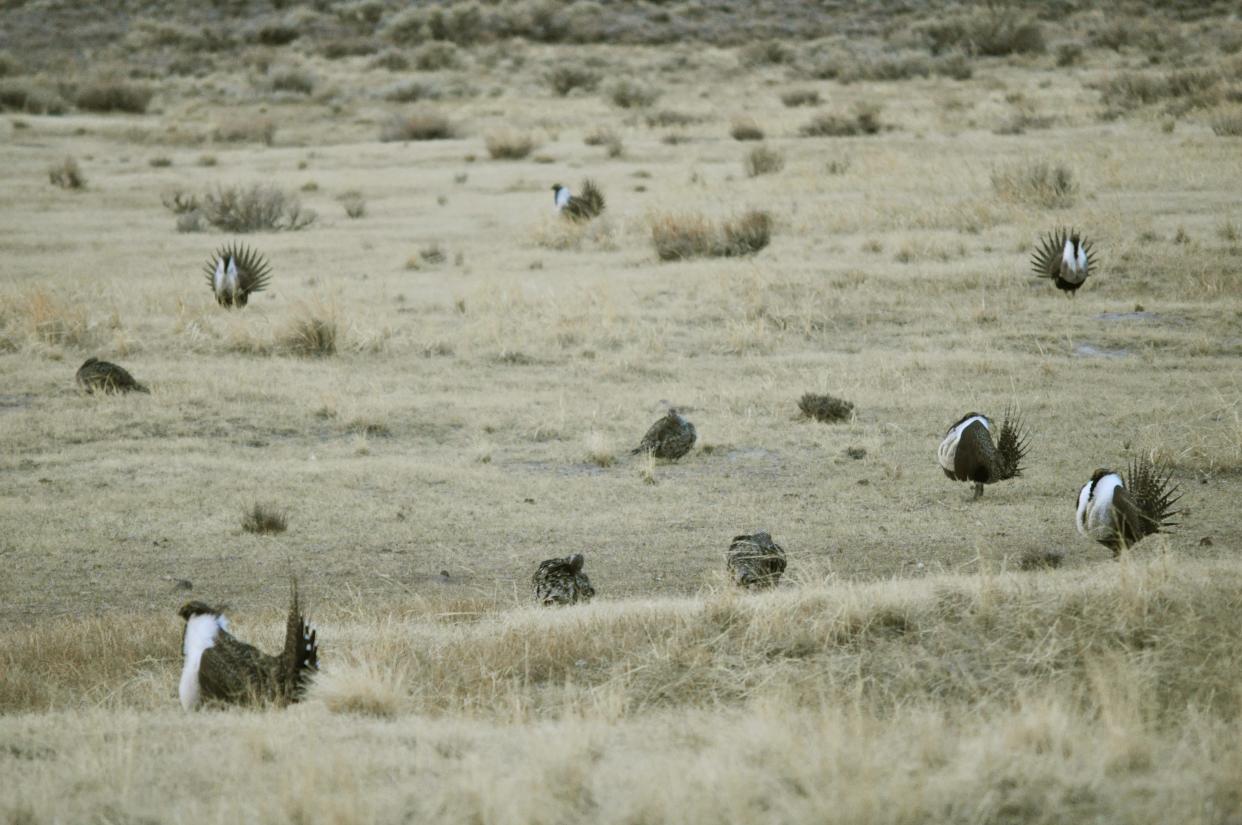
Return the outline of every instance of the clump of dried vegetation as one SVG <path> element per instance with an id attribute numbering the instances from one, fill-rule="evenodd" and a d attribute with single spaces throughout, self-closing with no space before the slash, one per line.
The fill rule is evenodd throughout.
<path id="1" fill-rule="evenodd" d="M 48 171 L 49 180 L 53 185 L 70 190 L 82 190 L 86 184 L 86 180 L 76 159 L 68 156 L 61 161 L 51 166 Z"/>
<path id="2" fill-rule="evenodd" d="M 149 87 L 114 78 L 102 78 L 84 83 L 78 87 L 74 96 L 74 102 L 80 110 L 93 112 L 116 112 L 142 114 L 146 112 L 154 93 Z"/>
<path id="3" fill-rule="evenodd" d="M 748 177 L 756 177 L 760 175 L 774 173 L 783 169 L 785 161 L 784 156 L 780 151 L 762 145 L 753 148 L 747 154 L 744 161 L 744 170 Z"/>
<path id="4" fill-rule="evenodd" d="M 273 145 L 277 128 L 274 120 L 266 116 L 237 116 L 219 123 L 212 129 L 212 139 L 217 142 L 224 143 L 240 143 L 253 142 L 262 143 L 269 146 Z"/>
<path id="5" fill-rule="evenodd" d="M 698 213 L 656 215 L 650 222 L 652 241 L 659 259 L 663 261 L 683 260 L 698 257 L 735 257 L 753 254 L 769 245 L 773 221 L 767 211 L 751 210 L 739 216 L 714 223 Z"/>
<path id="6" fill-rule="evenodd" d="M 341 194 L 338 198 L 348 218 L 353 219 L 358 219 L 364 217 L 367 210 L 367 204 L 365 199 L 361 192 L 356 190 L 351 190 Z"/>
<path id="7" fill-rule="evenodd" d="M 613 84 L 607 91 L 608 99 L 616 106 L 627 109 L 634 108 L 645 108 L 653 105 L 660 95 L 660 90 L 628 80 L 620 80 Z"/>
<path id="8" fill-rule="evenodd" d="M 539 145 L 531 134 L 505 129 L 489 132 L 485 138 L 485 145 L 490 158 L 513 160 L 526 158 Z"/>
<path id="9" fill-rule="evenodd" d="M 428 109 L 421 109 L 406 115 L 393 115 L 381 130 L 380 140 L 385 142 L 408 141 L 418 141 L 450 139 L 456 136 L 456 131 L 451 121 L 441 113 Z"/>
<path id="10" fill-rule="evenodd" d="M 334 306 L 320 302 L 310 302 L 302 305 L 289 320 L 279 338 L 278 345 L 281 350 L 291 355 L 302 357 L 327 357 L 336 353 L 338 341 L 338 315 Z"/>
<path id="11" fill-rule="evenodd" d="M 733 139 L 739 141 L 754 141 L 763 140 L 764 136 L 764 132 L 752 118 L 738 118 L 731 123 L 730 134 Z"/>
<path id="12" fill-rule="evenodd" d="M 563 97 L 578 89 L 589 92 L 597 88 L 601 80 L 601 75 L 597 71 L 585 66 L 562 63 L 548 72 L 546 76 L 546 81 L 550 88 L 559 96 Z"/>
<path id="13" fill-rule="evenodd" d="M 803 417 L 826 423 L 836 422 L 849 420 L 853 415 L 855 407 L 853 403 L 827 394 L 821 394 L 805 393 L 799 400 L 798 405 L 800 412 Z"/>
<path id="14" fill-rule="evenodd" d="M 800 134 L 806 137 L 843 137 L 878 134 L 884 127 L 880 119 L 881 109 L 876 104 L 861 103 L 855 106 L 852 114 L 844 115 L 837 113 L 825 113 L 818 115 L 800 128 Z"/>
<path id="15" fill-rule="evenodd" d="M 1064 208 L 1074 205 L 1077 189 L 1071 169 L 1063 163 L 1054 164 L 1041 160 L 999 167 L 991 172 L 991 181 L 994 192 L 1005 201 L 1046 208 Z"/>
<path id="16" fill-rule="evenodd" d="M 273 534 L 285 532 L 287 528 L 287 514 L 283 509 L 269 503 L 256 502 L 243 510 L 241 521 L 241 525 L 244 531 L 256 534 Z"/>

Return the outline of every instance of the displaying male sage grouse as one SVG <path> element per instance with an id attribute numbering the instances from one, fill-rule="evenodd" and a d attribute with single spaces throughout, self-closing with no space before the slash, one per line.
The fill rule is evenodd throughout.
<path id="1" fill-rule="evenodd" d="M 219 305 L 226 308 L 245 307 L 252 293 L 264 290 L 270 280 L 270 266 L 264 257 L 255 250 L 238 244 L 232 244 L 219 249 L 205 266 L 208 284 L 212 289 Z"/>
<path id="2" fill-rule="evenodd" d="M 1062 228 L 1043 237 L 1031 260 L 1034 273 L 1041 277 L 1050 278 L 1058 289 L 1065 291 L 1072 297 L 1076 291 L 1085 281 L 1095 266 L 1096 261 L 1091 242 L 1083 240 L 1080 234 L 1075 231 Z"/>
<path id="3" fill-rule="evenodd" d="M 733 538 L 727 558 L 727 566 L 736 585 L 749 589 L 763 589 L 777 586 L 781 576 L 786 568 L 786 558 L 783 549 L 773 541 L 767 532 L 759 532 L 752 535 L 740 535 Z"/>
<path id="4" fill-rule="evenodd" d="M 291 586 L 291 603 L 288 614 L 284 647 L 281 653 L 275 656 L 266 655 L 251 645 L 237 639 L 228 632 L 229 624 L 222 612 L 199 601 L 190 601 L 178 613 L 186 622 L 183 633 L 184 664 L 179 689 L 181 705 L 190 711 L 206 700 L 238 704 L 269 702 L 283 705 L 301 700 L 311 676 L 319 668 L 316 634 L 300 611 L 296 581 Z"/>
<path id="5" fill-rule="evenodd" d="M 605 201 L 601 191 L 591 180 L 584 180 L 582 186 L 582 193 L 578 195 L 573 195 L 568 188 L 558 183 L 553 185 L 554 203 L 558 211 L 567 218 L 576 221 L 584 221 L 592 219 L 602 213 L 605 207 Z"/>
<path id="6" fill-rule="evenodd" d="M 127 393 L 133 391 L 145 393 L 151 392 L 148 388 L 134 379 L 128 371 L 118 365 L 91 357 L 86 360 L 76 373 L 76 381 L 88 394 L 98 390 L 108 394 L 117 393 Z"/>
<path id="7" fill-rule="evenodd" d="M 972 411 L 950 427 L 938 450 L 939 463 L 949 479 L 974 482 L 974 499 L 982 497 L 984 485 L 1019 476 L 1023 469 L 1020 462 L 1027 453 L 1029 432 L 1024 431 L 1020 419 L 1007 412 L 997 439 L 993 440 L 993 422 L 986 416 Z"/>
<path id="8" fill-rule="evenodd" d="M 1107 546 L 1117 559 L 1123 547 L 1132 546 L 1146 536 L 1176 525 L 1170 519 L 1179 512 L 1171 508 L 1181 497 L 1168 471 L 1156 468 L 1146 457 L 1131 461 L 1127 480 L 1123 481 L 1121 475 L 1109 469 L 1097 469 L 1089 482 L 1081 488 L 1078 498 L 1076 521 L 1078 532 Z"/>
<path id="9" fill-rule="evenodd" d="M 580 601 L 587 602 L 596 594 L 587 575 L 583 572 L 584 556 L 578 553 L 562 558 L 549 559 L 541 562 L 532 578 L 536 601 L 543 605 L 571 605 Z"/>
<path id="10" fill-rule="evenodd" d="M 631 451 L 631 455 L 650 451 L 656 458 L 676 460 L 688 453 L 696 442 L 697 434 L 694 425 L 684 418 L 674 409 L 670 409 L 667 414 L 652 425 L 648 430 L 637 447 Z"/>

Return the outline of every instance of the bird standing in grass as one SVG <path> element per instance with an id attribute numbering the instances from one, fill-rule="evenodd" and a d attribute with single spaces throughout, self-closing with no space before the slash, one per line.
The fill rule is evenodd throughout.
<path id="1" fill-rule="evenodd" d="M 266 288 L 270 279 L 270 265 L 260 253 L 243 245 L 232 244 L 219 249 L 205 266 L 208 283 L 211 287 L 219 305 L 226 308 L 245 307 L 250 295 Z"/>
<path id="2" fill-rule="evenodd" d="M 1023 470 L 1021 463 L 1029 448 L 1029 434 L 1023 428 L 1019 418 L 1007 412 L 997 439 L 993 440 L 993 422 L 986 416 L 972 411 L 950 427 L 938 450 L 939 463 L 946 476 L 954 480 L 974 482 L 974 499 L 982 497 L 984 485 L 1019 476 Z"/>
<path id="3" fill-rule="evenodd" d="M 536 601 L 542 605 L 571 605 L 581 601 L 588 601 L 595 595 L 595 591 L 583 569 L 585 560 L 583 554 L 577 553 L 566 557 L 545 560 L 538 567 L 532 578 Z"/>
<path id="4" fill-rule="evenodd" d="M 118 365 L 91 357 L 86 360 L 76 373 L 76 382 L 88 393 L 100 390 L 106 394 L 135 392 L 150 393 L 148 388 L 134 379 L 128 371 Z"/>
<path id="5" fill-rule="evenodd" d="M 1096 263 L 1091 242 L 1084 240 L 1079 233 L 1073 230 L 1060 229 L 1043 237 L 1031 260 L 1032 267 L 1036 275 L 1051 279 L 1057 288 L 1065 291 L 1071 298 L 1091 273 Z"/>
<path id="6" fill-rule="evenodd" d="M 601 214 L 605 207 L 605 201 L 602 193 L 592 180 L 583 180 L 581 195 L 573 195 L 568 188 L 558 183 L 553 185 L 555 207 L 566 218 L 576 221 L 584 221 L 589 220 Z"/>
<path id="7" fill-rule="evenodd" d="M 283 705 L 301 700 L 311 676 L 318 670 L 318 654 L 316 634 L 302 614 L 299 605 L 297 587 L 295 581 L 291 588 L 291 602 L 287 618 L 284 648 L 279 655 L 269 656 L 228 633 L 228 621 L 221 611 L 198 601 L 190 601 L 178 613 L 185 621 L 182 644 L 184 661 L 179 690 L 181 704 L 188 711 L 209 700 L 237 704 L 269 702 Z"/>
<path id="8" fill-rule="evenodd" d="M 770 534 L 761 531 L 751 535 L 740 535 L 733 538 L 727 558 L 727 566 L 737 586 L 753 590 L 776 587 L 786 567 L 786 559 L 784 550 L 772 540 Z"/>
<path id="9" fill-rule="evenodd" d="M 1136 543 L 1146 536 L 1176 524 L 1169 520 L 1179 512 L 1171 508 L 1181 498 L 1176 484 L 1171 484 L 1171 475 L 1168 471 L 1154 466 L 1150 460 L 1144 457 L 1130 462 L 1127 480 L 1123 480 L 1120 474 L 1108 469 L 1097 469 L 1089 482 L 1082 487 L 1079 494 L 1076 518 L 1077 529 L 1081 534 L 1097 541 L 1110 549 L 1114 558 L 1119 557 L 1122 549 Z"/>
<path id="10" fill-rule="evenodd" d="M 674 409 L 669 409 L 668 413 L 650 427 L 637 447 L 631 451 L 631 455 L 650 451 L 656 458 L 676 460 L 688 453 L 696 442 L 697 434 L 694 425 L 683 417 Z"/>

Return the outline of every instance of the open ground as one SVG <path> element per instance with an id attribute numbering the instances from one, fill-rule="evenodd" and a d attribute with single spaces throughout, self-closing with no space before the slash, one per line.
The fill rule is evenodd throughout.
<path id="1" fill-rule="evenodd" d="M 713 4 L 675 4 L 672 21 L 549 3 L 558 36 L 534 36 L 536 15 L 496 22 L 507 6 L 450 5 L 440 20 L 375 2 L 177 12 L 80 29 L 87 51 L 64 51 L 40 32 L 60 7 L 26 2 L 0 12 L 0 165 L 0 758 L 0 815 L 12 822 L 1161 822 L 1242 822 L 1242 523 L 1242 24 L 1225 10 L 1159 17 L 1139 6 L 1115 19 L 1077 8 L 825 11 L 758 42 Z M 177 705 L 182 601 L 227 602 L 238 636 L 275 651 L 291 572 L 320 631 L 323 674 L 306 702 L 293 708 L 184 714 Z M 1120 561 L 1074 531 L 1074 501 L 1093 471 L 1143 454 L 1165 463 L 1184 492 L 1178 529 L 1143 541 Z M 971 409 L 999 416 L 1013 404 L 1032 430 L 1027 472 L 974 500 L 935 464 L 944 429 Z M 317 216 L 300 230 L 230 234 L 174 202 L 261 184 Z M 652 230 L 729 220 L 756 209 L 771 215 L 771 240 L 755 254 L 661 261 Z M 217 248 L 236 239 L 259 248 L 272 262 L 272 285 L 239 311 L 217 307 L 202 268 Z M 1073 299 L 1028 272 L 1038 236 L 1061 225 L 1084 231 L 1101 264 Z M 734 593 L 723 570 L 731 536 L 767 529 L 789 554 L 789 573 L 773 594 Z M 597 600 L 560 611 L 533 607 L 529 577 L 541 559 L 584 552 Z M 676 464 L 628 454 L 669 404 L 697 425 L 699 444 Z M 86 396 L 73 379 L 87 356 L 119 362 L 152 389 L 150 395 Z M 572 225 L 553 212 L 551 185 L 597 181 L 608 201 L 600 219 Z M 856 404 L 851 419 L 830 425 L 798 417 L 803 392 L 831 393 Z M 286 517 L 284 532 L 250 533 L 242 516 L 257 503 Z M 237 23 L 226 47 L 204 47 L 223 19 Z M 689 41 L 655 43 L 650 33 L 685 24 Z M 1057 570 L 1022 571 L 1023 559 L 1058 556 Z"/>

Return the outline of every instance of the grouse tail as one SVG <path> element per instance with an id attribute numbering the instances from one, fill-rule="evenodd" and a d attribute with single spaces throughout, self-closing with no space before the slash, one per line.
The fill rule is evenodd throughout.
<path id="1" fill-rule="evenodd" d="M 1025 468 L 1021 464 L 1029 450 L 1029 431 L 1025 426 L 1019 413 L 1012 408 L 1007 409 L 997 440 L 998 476 L 1001 480 L 1020 476 Z"/>
<path id="2" fill-rule="evenodd" d="M 1131 460 L 1125 485 L 1141 514 L 1140 537 L 1160 532 L 1165 528 L 1178 525 L 1172 519 L 1181 511 L 1174 509 L 1174 505 L 1182 497 L 1177 484 L 1173 483 L 1170 469 L 1156 466 L 1146 455 Z"/>
<path id="3" fill-rule="evenodd" d="M 584 206 L 584 211 L 588 217 L 595 217 L 604 211 L 605 207 L 605 200 L 603 194 L 595 183 L 588 179 L 583 181 L 581 194 L 579 196 Z"/>
<path id="4" fill-rule="evenodd" d="M 287 619 L 286 638 L 282 656 L 282 682 L 289 701 L 295 701 L 301 699 L 312 674 L 318 670 L 318 662 L 317 633 L 307 621 L 300 608 L 296 578 L 291 581 L 291 602 Z"/>

